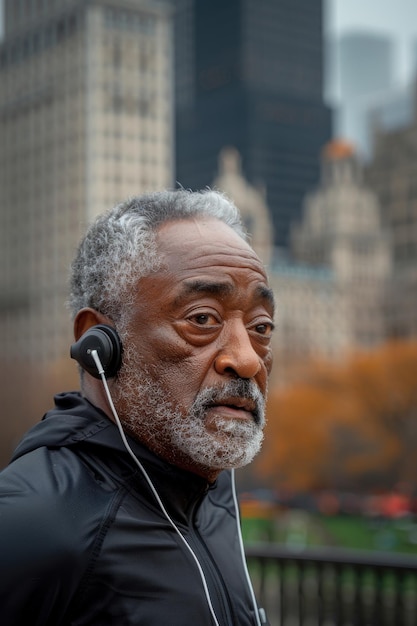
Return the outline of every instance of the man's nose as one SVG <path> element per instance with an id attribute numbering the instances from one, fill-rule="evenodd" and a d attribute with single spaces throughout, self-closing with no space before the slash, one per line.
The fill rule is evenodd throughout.
<path id="1" fill-rule="evenodd" d="M 224 333 L 224 343 L 217 354 L 214 365 L 216 372 L 222 375 L 229 375 L 249 379 L 255 377 L 262 367 L 261 358 L 254 348 L 247 330 L 243 323 L 236 322 L 229 325 L 228 329 Z"/>

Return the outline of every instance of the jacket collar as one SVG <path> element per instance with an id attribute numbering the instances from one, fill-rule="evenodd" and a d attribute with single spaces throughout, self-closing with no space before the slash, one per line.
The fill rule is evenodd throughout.
<path id="1" fill-rule="evenodd" d="M 55 396 L 55 408 L 45 414 L 41 422 L 35 425 L 24 437 L 12 456 L 14 460 L 40 447 L 81 447 L 98 457 L 98 455 L 117 479 L 143 481 L 143 475 L 126 450 L 116 425 L 99 409 L 93 405 L 78 392 L 67 392 Z M 128 436 L 128 441 L 136 457 L 144 467 L 168 511 L 178 521 L 187 522 L 195 509 L 210 489 L 216 489 L 216 483 L 210 486 L 206 480 L 198 475 L 181 469 L 167 462 L 155 454 L 139 442 Z"/>

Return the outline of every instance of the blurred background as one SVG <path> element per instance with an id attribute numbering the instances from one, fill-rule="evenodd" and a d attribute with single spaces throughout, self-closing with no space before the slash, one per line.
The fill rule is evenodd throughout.
<path id="1" fill-rule="evenodd" d="M 3 0 L 1 7 L 0 84 L 0 281 L 1 376 L 0 467 L 5 465 L 21 435 L 51 407 L 53 393 L 79 387 L 76 367 L 68 355 L 73 332 L 66 305 L 68 268 L 82 232 L 94 216 L 131 195 L 163 187 L 219 188 L 235 200 L 251 233 L 254 246 L 267 265 L 278 303 L 274 372 L 271 380 L 266 441 L 259 459 L 238 478 L 247 541 L 273 541 L 295 546 L 318 545 L 417 553 L 417 543 L 417 209 L 417 3 L 413 0 L 124 0 Z"/>

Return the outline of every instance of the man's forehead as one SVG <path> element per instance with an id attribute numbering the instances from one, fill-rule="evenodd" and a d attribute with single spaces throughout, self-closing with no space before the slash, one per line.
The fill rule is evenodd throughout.
<path id="1" fill-rule="evenodd" d="M 160 254 L 162 263 L 171 264 L 184 267 L 207 268 L 212 266 L 227 267 L 245 267 L 248 263 L 265 275 L 263 264 L 251 246 L 237 233 L 225 223 L 215 218 L 204 220 L 200 219 L 173 221 L 162 225 L 157 234 L 158 253 Z"/>
<path id="2" fill-rule="evenodd" d="M 183 245 L 191 242 L 208 243 L 233 243 L 247 249 L 252 250 L 249 245 L 234 229 L 218 218 L 212 217 L 194 217 L 189 219 L 173 220 L 162 224 L 155 233 L 160 250 L 169 249 L 177 244 Z"/>
<path id="3" fill-rule="evenodd" d="M 245 283 L 253 298 L 263 300 L 273 307 L 274 301 L 273 292 L 269 287 L 265 267 L 251 246 L 230 227 L 218 219 L 211 218 L 207 220 L 196 219 L 165 223 L 158 233 L 158 249 L 164 269 L 162 273 L 170 273 L 178 291 L 177 297 L 182 298 L 201 293 L 223 296 L 231 294 L 240 280 Z"/>

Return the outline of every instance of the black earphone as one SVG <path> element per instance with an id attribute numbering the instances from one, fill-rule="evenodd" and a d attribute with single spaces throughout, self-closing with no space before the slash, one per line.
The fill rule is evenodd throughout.
<path id="1" fill-rule="evenodd" d="M 106 378 L 111 378 L 115 376 L 120 368 L 122 357 L 122 344 L 119 336 L 116 330 L 111 326 L 104 324 L 99 324 L 92 327 L 85 332 L 76 343 L 72 344 L 70 350 L 70 356 L 77 361 L 82 368 L 95 378 L 100 379 L 100 375 L 98 371 L 97 366 L 91 354 L 91 350 L 96 350 L 102 364 Z"/>

